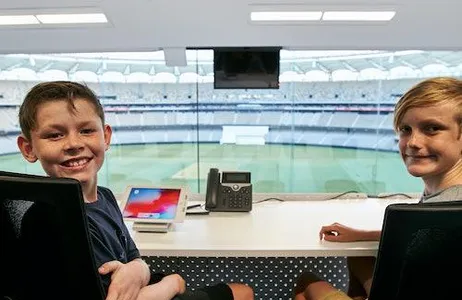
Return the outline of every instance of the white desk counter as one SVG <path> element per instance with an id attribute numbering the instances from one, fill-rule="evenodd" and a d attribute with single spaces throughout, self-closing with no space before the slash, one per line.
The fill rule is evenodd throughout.
<path id="1" fill-rule="evenodd" d="M 400 202 L 416 202 L 417 199 L 340 199 L 334 200 L 287 201 L 283 202 L 275 201 L 268 201 L 260 203 L 254 203 L 252 211 L 248 213 L 235 213 L 213 212 L 208 215 L 187 215 L 184 223 L 175 224 L 169 233 L 132 233 L 142 256 L 225 257 L 305 257 L 328 256 L 372 256 L 376 254 L 378 242 L 333 243 L 319 240 L 319 231 L 322 226 L 337 222 L 357 228 L 370 229 L 381 229 L 385 209 L 388 204 Z"/>

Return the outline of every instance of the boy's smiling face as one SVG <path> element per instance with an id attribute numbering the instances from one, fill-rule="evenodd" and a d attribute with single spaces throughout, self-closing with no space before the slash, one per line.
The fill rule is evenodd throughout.
<path id="1" fill-rule="evenodd" d="M 436 106 L 412 108 L 405 113 L 399 125 L 399 146 L 400 152 L 409 173 L 414 176 L 421 177 L 425 180 L 436 180 L 433 182 L 440 182 L 452 171 L 461 167 L 462 161 L 462 144 L 461 125 L 457 122 L 456 117 L 457 107 L 453 104 L 446 104 Z"/>
<path id="2" fill-rule="evenodd" d="M 52 177 L 64 177 L 73 178 L 80 181 L 83 188 L 96 188 L 97 174 L 104 161 L 105 151 L 108 149 L 112 132 L 110 126 L 102 124 L 102 120 L 98 116 L 92 103 L 84 99 L 74 99 L 74 110 L 66 100 L 59 100 L 46 102 L 37 106 L 36 121 L 36 127 L 31 132 L 31 138 L 29 142 L 22 136 L 22 143 L 18 140 L 21 151 L 26 159 L 31 163 L 39 160 L 46 173 Z"/>

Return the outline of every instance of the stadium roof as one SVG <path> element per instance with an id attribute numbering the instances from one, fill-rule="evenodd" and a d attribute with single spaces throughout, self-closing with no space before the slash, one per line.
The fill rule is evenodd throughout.
<path id="1" fill-rule="evenodd" d="M 290 0 L 267 0 L 263 1 L 245 0 L 191 0 L 187 1 L 157 0 L 66 0 L 18 0 L 0 2 L 0 15 L 19 14 L 36 14 L 82 12 L 103 12 L 110 23 L 87 25 L 46 25 L 0 26 L 0 53 L 48 53 L 134 51 L 154 51 L 171 48 L 229 46 L 278 46 L 292 50 L 387 50 L 391 51 L 415 49 L 426 50 L 453 50 L 462 49 L 462 42 L 460 30 L 462 26 L 462 1 L 454 0 L 319 0 L 294 1 Z M 391 10 L 396 11 L 395 17 L 389 22 L 350 22 L 338 21 L 334 22 L 318 21 L 275 24 L 256 24 L 250 21 L 250 11 L 272 10 L 296 11 L 304 10 L 315 11 L 364 11 Z"/>
<path id="2" fill-rule="evenodd" d="M 0 79 L 39 80 L 47 80 L 68 79 L 89 81 L 128 82 L 182 82 L 211 82 L 213 78 L 213 50 L 187 50 L 187 67 L 166 67 L 163 51 L 131 53 L 96 53 L 35 55 L 23 54 L 0 55 Z M 395 52 L 375 51 L 289 51 L 282 50 L 281 55 L 280 72 L 282 81 L 313 81 L 346 80 L 387 79 L 409 77 L 421 77 L 441 75 L 462 76 L 462 51 L 399 51 Z"/>

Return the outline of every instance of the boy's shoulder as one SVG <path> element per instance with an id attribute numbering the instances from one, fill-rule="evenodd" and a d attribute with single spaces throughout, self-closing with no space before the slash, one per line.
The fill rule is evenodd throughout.
<path id="1" fill-rule="evenodd" d="M 104 203 L 108 204 L 113 207 L 119 209 L 119 204 L 116 197 L 115 196 L 111 189 L 102 186 L 98 186 L 97 189 L 98 196 L 98 200 L 103 202 Z"/>
<path id="2" fill-rule="evenodd" d="M 458 200 L 462 200 L 462 185 L 455 185 L 440 191 L 434 194 L 422 197 L 422 202 L 426 203 L 441 202 L 454 201 Z"/>
<path id="3" fill-rule="evenodd" d="M 115 197 L 113 193 L 109 188 L 102 186 L 97 186 L 97 192 L 102 195 L 102 196 L 106 198 L 110 198 L 115 200 Z"/>
<path id="4" fill-rule="evenodd" d="M 97 189 L 97 190 L 103 192 L 107 193 L 111 193 L 112 195 L 112 191 L 108 188 L 103 186 L 99 186 L 98 184 Z"/>

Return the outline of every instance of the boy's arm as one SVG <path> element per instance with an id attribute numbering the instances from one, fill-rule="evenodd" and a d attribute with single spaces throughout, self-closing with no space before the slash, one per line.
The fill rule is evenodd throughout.
<path id="1" fill-rule="evenodd" d="M 160 282 L 146 286 L 140 290 L 140 292 L 138 295 L 137 300 L 150 300 L 154 299 L 159 300 L 169 300 L 175 297 L 176 295 L 184 293 L 185 289 L 185 281 L 180 275 L 176 274 L 172 274 L 164 277 Z"/>
<path id="2" fill-rule="evenodd" d="M 108 289 L 106 300 L 119 299 L 136 299 L 141 289 L 148 284 L 150 277 L 150 273 L 149 266 L 144 261 L 138 258 L 124 264 L 118 261 L 111 261 L 104 264 L 99 268 L 99 273 L 103 275 L 111 273 L 111 282 Z"/>
<path id="3" fill-rule="evenodd" d="M 361 234 L 362 241 L 380 241 L 381 234 L 381 230 L 376 230 L 374 231 L 362 231 Z"/>
<path id="4" fill-rule="evenodd" d="M 145 286 L 149 283 L 151 274 L 149 266 L 147 265 L 145 261 L 140 258 L 137 258 L 126 264 L 129 265 L 133 265 L 134 268 L 138 269 L 137 274 L 141 275 L 140 276 L 141 283 L 143 287 Z"/>
<path id="5" fill-rule="evenodd" d="M 381 231 L 379 230 L 374 230 L 372 231 L 355 229 L 338 223 L 335 223 L 330 225 L 322 227 L 319 234 L 320 238 L 327 241 L 336 242 L 344 242 L 367 241 L 380 241 Z"/>

